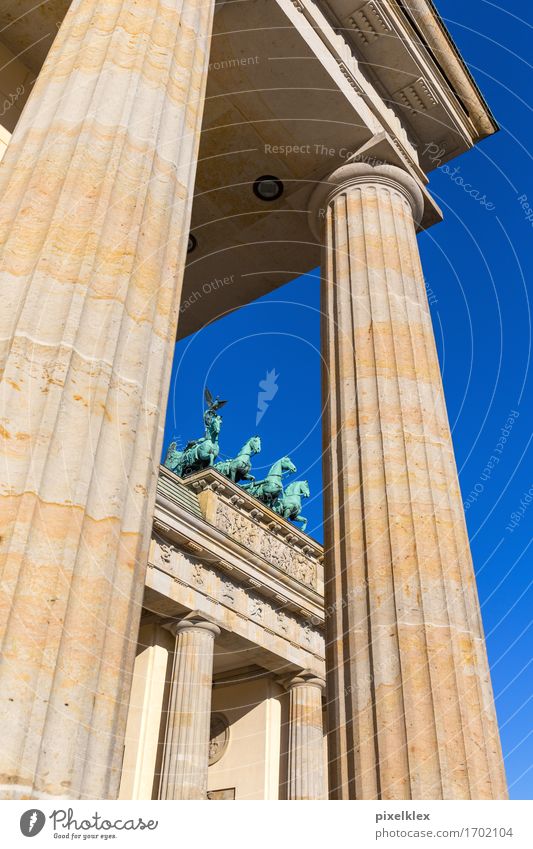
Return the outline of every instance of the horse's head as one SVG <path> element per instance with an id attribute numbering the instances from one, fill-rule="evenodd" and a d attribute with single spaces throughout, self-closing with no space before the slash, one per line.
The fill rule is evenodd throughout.
<path id="1" fill-rule="evenodd" d="M 255 454 L 260 453 L 261 449 L 261 441 L 259 436 L 254 436 L 250 439 L 249 443 L 251 451 Z"/>
<path id="2" fill-rule="evenodd" d="M 282 471 L 287 471 L 292 474 L 297 472 L 297 468 L 292 462 L 289 457 L 284 457 L 280 460 Z"/>
<path id="3" fill-rule="evenodd" d="M 310 497 L 310 492 L 308 483 L 305 479 L 291 482 L 285 489 L 285 495 L 297 495 L 306 498 Z"/>

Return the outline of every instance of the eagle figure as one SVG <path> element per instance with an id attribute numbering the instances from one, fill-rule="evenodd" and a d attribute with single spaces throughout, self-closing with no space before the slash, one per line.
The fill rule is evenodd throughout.
<path id="1" fill-rule="evenodd" d="M 215 412 L 222 408 L 227 402 L 227 400 L 221 400 L 218 395 L 215 400 L 207 386 L 204 391 L 204 395 L 206 403 L 208 408 L 208 412 Z"/>

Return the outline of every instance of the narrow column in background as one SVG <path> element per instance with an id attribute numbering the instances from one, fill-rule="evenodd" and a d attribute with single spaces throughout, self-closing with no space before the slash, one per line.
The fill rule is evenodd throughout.
<path id="1" fill-rule="evenodd" d="M 387 799 L 505 799 L 506 785 L 475 581 L 431 321 L 415 232 L 424 201 L 416 180 L 398 167 L 351 162 L 338 169 L 315 193 L 314 204 L 324 246 L 323 287 L 325 567 L 326 580 L 328 737 L 330 758 L 329 788 L 332 798 Z"/>
<path id="2" fill-rule="evenodd" d="M 324 746 L 322 696 L 326 682 L 311 673 L 303 672 L 288 682 L 289 700 L 288 782 L 287 795 L 288 800 L 318 800 L 326 798 L 324 770 Z"/>
<path id="3" fill-rule="evenodd" d="M 185 258 L 205 87 L 214 0 L 73 0 L 20 120 L 0 168 L 0 283 L 3 301 L 0 320 L 1 418 L 1 480 L 0 713 L 3 741 L 0 751 L 0 796 L 4 798 L 115 798 L 118 792 L 125 723 L 146 566 L 147 551 Z"/>
<path id="4" fill-rule="evenodd" d="M 211 711 L 214 641 L 221 631 L 216 625 L 192 617 L 169 627 L 176 636 L 176 641 L 161 780 L 160 799 L 207 799 L 207 778 Z"/>

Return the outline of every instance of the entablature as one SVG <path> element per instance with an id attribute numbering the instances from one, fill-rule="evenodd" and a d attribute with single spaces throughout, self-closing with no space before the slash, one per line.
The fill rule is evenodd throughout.
<path id="1" fill-rule="evenodd" d="M 321 545 L 267 507 L 214 469 L 210 468 L 181 479 L 164 467 L 160 467 L 154 518 L 154 526 L 169 534 L 187 550 L 213 563 L 228 563 L 232 570 L 244 574 L 265 586 L 268 591 L 292 593 L 295 606 L 301 606 L 305 603 L 319 613 L 323 603 L 323 550 Z M 195 494 L 202 515 L 198 516 L 190 506 L 183 507 L 183 497 L 178 492 L 184 488 Z"/>
<path id="2" fill-rule="evenodd" d="M 436 167 L 427 151 L 429 145 L 437 143 L 446 151 L 440 161 L 450 159 L 470 148 L 479 140 L 496 131 L 498 127 L 435 7 L 431 0 L 416 0 L 406 3 L 401 0 L 318 0 L 320 5 L 336 30 L 341 32 L 352 48 L 365 72 L 374 83 L 382 98 L 394 111 L 407 130 L 418 151 L 420 164 L 426 172 Z M 313 0 L 297 0 L 302 3 L 314 5 Z"/>
<path id="3" fill-rule="evenodd" d="M 144 601 L 145 607 L 160 616 L 175 617 L 191 610 L 198 610 L 215 622 L 228 634 L 234 634 L 262 651 L 262 666 L 275 669 L 280 660 L 292 667 L 321 666 L 324 656 L 324 620 L 322 546 L 272 512 L 253 497 L 211 468 L 182 479 L 161 466 L 158 485 Z"/>

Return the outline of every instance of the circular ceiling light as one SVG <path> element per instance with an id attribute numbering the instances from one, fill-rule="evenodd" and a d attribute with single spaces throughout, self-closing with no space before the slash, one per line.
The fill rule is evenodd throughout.
<path id="1" fill-rule="evenodd" d="M 263 201 L 270 202 L 276 200 L 282 195 L 284 188 L 283 183 L 277 177 L 270 175 L 263 175 L 255 180 L 253 187 L 254 194 Z"/>
<path id="2" fill-rule="evenodd" d="M 190 252 L 194 251 L 197 246 L 197 240 L 194 235 L 190 233 L 188 238 L 187 253 L 192 253 Z"/>

